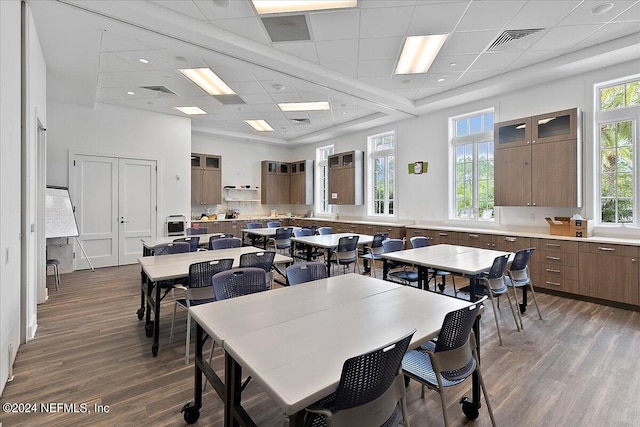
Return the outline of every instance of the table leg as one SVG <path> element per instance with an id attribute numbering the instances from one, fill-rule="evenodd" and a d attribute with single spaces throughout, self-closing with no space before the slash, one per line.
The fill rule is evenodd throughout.
<path id="1" fill-rule="evenodd" d="M 141 283 L 140 288 L 141 286 L 141 293 L 140 291 L 141 297 L 140 307 L 137 311 L 137 314 L 138 320 L 142 320 L 144 316 L 145 312 L 145 306 L 146 298 L 145 300 L 146 283 L 147 279 L 146 274 L 145 274 L 143 269 L 141 269 Z"/>
<path id="2" fill-rule="evenodd" d="M 477 419 L 479 415 L 479 410 L 481 406 L 480 397 L 480 385 L 477 373 L 475 370 L 472 375 L 472 400 L 470 401 L 465 396 L 461 401 L 463 412 L 468 419 L 473 420 Z M 480 316 L 478 316 L 473 327 L 476 339 L 476 349 L 479 360 L 480 357 L 480 325 L 479 327 Z M 477 276 L 470 276 L 470 301 L 477 301 L 476 294 Z M 476 361 L 479 365 L 480 360 Z"/>
<path id="3" fill-rule="evenodd" d="M 249 427 L 258 427 L 241 405 L 242 389 L 242 367 L 230 356 L 229 352 L 225 352 L 225 394 L 226 396 L 224 408 L 224 427 L 237 427 L 241 425 Z"/>
<path id="4" fill-rule="evenodd" d="M 325 259 L 327 270 L 327 277 L 330 277 L 331 275 L 331 248 L 326 248 L 325 253 Z"/>
<path id="5" fill-rule="evenodd" d="M 522 302 L 520 305 L 520 311 L 523 315 L 526 311 L 527 305 L 527 287 L 525 286 L 523 287 L 522 288 Z"/>
<path id="6" fill-rule="evenodd" d="M 153 321 L 151 320 L 151 316 L 152 308 L 151 310 L 152 298 L 152 291 L 155 284 L 154 282 L 149 281 L 148 276 L 146 279 L 146 285 L 145 304 L 146 308 L 145 317 L 145 333 L 147 337 L 151 337 L 153 334 Z"/>
<path id="7" fill-rule="evenodd" d="M 155 303 L 154 316 L 153 335 L 152 354 L 154 357 L 157 356 L 159 345 L 159 333 L 160 313 L 161 291 L 161 287 L 159 283 L 155 283 Z"/>
<path id="8" fill-rule="evenodd" d="M 383 260 L 383 280 L 387 280 L 389 269 L 388 261 L 385 257 Z"/>

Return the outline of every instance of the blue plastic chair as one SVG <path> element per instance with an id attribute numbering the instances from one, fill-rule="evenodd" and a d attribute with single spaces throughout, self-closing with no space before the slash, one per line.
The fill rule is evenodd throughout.
<path id="1" fill-rule="evenodd" d="M 211 250 L 223 249 L 234 248 L 240 248 L 242 245 L 242 239 L 234 237 L 225 237 L 221 238 L 215 239 L 209 242 Z"/>
<path id="2" fill-rule="evenodd" d="M 401 270 L 388 273 L 387 280 L 396 281 L 402 284 L 410 284 L 413 282 L 417 282 L 419 277 L 417 272 L 406 268 L 406 265 L 397 263 L 390 260 L 386 262 L 390 269 L 398 268 L 401 267 Z M 385 239 L 383 243 L 384 252 L 386 253 L 404 250 L 404 242 L 400 239 Z"/>
<path id="3" fill-rule="evenodd" d="M 303 262 L 301 263 L 296 263 L 286 268 L 285 274 L 289 285 L 295 285 L 321 279 L 327 278 L 327 272 L 326 265 L 321 262 Z"/>
<path id="4" fill-rule="evenodd" d="M 173 242 L 184 242 L 189 243 L 190 247 L 190 252 L 194 252 L 197 251 L 199 243 L 200 237 L 200 236 L 195 235 L 197 236 L 190 236 L 174 239 Z"/>

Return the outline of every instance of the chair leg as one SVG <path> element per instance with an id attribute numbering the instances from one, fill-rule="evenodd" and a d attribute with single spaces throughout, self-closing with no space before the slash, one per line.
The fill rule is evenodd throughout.
<path id="1" fill-rule="evenodd" d="M 54 271 L 56 283 L 56 291 L 59 291 L 60 279 L 58 265 L 56 264 L 54 264 Z"/>
<path id="2" fill-rule="evenodd" d="M 458 297 L 457 296 L 457 290 L 455 282 L 455 276 L 453 273 L 451 274 L 453 286 L 454 292 L 454 296 Z"/>
<path id="3" fill-rule="evenodd" d="M 542 320 L 541 312 L 540 311 L 538 306 L 536 297 L 534 289 L 530 280 L 529 281 L 529 285 L 534 301 L 536 307 L 540 320 Z"/>
<path id="4" fill-rule="evenodd" d="M 497 309 L 494 298 L 493 299 L 493 294 L 490 288 L 489 287 L 485 287 L 493 308 L 494 318 L 499 338 L 499 345 L 501 346 L 503 345 L 498 319 Z"/>
<path id="5" fill-rule="evenodd" d="M 518 331 L 520 332 L 520 327 L 518 323 L 518 319 L 517 319 L 515 311 L 517 310 L 517 301 L 516 304 L 516 308 L 514 311 L 514 307 L 512 303 L 511 298 L 507 289 L 506 295 L 507 295 L 508 300 L 512 314 L 514 318 L 514 321 L 516 325 Z M 499 303 L 499 299 L 498 297 L 498 301 Z"/>
<path id="6" fill-rule="evenodd" d="M 519 303 L 517 298 L 516 287 L 514 286 L 510 286 L 513 291 L 515 303 L 515 311 L 517 312 L 519 320 L 520 320 L 520 326 L 521 330 L 524 330 L 521 313 L 520 312 L 519 307 Z"/>
<path id="7" fill-rule="evenodd" d="M 172 319 L 171 326 L 169 341 L 170 345 L 172 343 L 173 339 L 174 328 L 176 315 L 177 302 L 174 302 L 174 306 Z"/>
<path id="8" fill-rule="evenodd" d="M 478 377 L 483 393 L 487 407 L 493 427 L 496 427 L 496 424 L 492 408 L 490 402 L 489 398 L 483 378 L 479 364 L 476 365 L 476 370 Z M 474 355 L 478 361 L 477 354 L 474 348 Z"/>

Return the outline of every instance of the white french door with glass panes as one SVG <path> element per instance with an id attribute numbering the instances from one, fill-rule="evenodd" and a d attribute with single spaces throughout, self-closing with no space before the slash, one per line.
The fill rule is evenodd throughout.
<path id="1" fill-rule="evenodd" d="M 84 155 L 73 155 L 73 201 L 80 234 L 79 238 L 88 257 L 94 267 L 116 266 L 135 263 L 142 252 L 141 239 L 156 238 L 157 222 L 157 172 L 155 160 L 120 158 L 115 157 Z M 75 248 L 74 268 L 79 269 L 90 268 L 80 248 Z"/>

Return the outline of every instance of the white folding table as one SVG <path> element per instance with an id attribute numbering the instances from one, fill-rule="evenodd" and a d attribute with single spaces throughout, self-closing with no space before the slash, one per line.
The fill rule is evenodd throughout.
<path id="1" fill-rule="evenodd" d="M 187 278 L 189 274 L 189 266 L 194 263 L 229 258 L 234 259 L 233 267 L 238 267 L 241 254 L 264 251 L 263 249 L 254 247 L 243 247 L 226 249 L 155 256 L 140 257 L 137 261 L 141 264 L 143 280 L 141 287 L 141 305 L 137 313 L 139 321 L 145 316 L 146 310 L 145 332 L 148 337 L 153 336 L 152 353 L 156 357 L 159 346 L 159 331 L 160 303 L 163 297 L 173 288 L 172 284 L 164 285 L 160 282 L 183 278 Z M 281 264 L 289 264 L 293 262 L 292 258 L 277 253 L 274 258 L 274 265 Z M 151 320 L 151 313 L 152 309 L 154 313 L 154 321 Z M 162 289 L 165 291 L 163 296 Z"/>
<path id="2" fill-rule="evenodd" d="M 182 238 L 179 236 L 172 237 L 162 237 L 145 240 L 141 240 L 143 248 L 143 256 L 149 256 L 153 255 L 153 249 L 156 245 L 174 242 L 175 239 Z M 200 234 L 189 236 L 181 236 L 184 237 L 199 237 L 199 246 L 204 247 L 208 246 L 209 239 L 213 236 L 220 236 L 224 233 L 210 233 L 208 234 Z"/>
<path id="3" fill-rule="evenodd" d="M 307 261 L 311 261 L 312 258 L 313 248 L 321 248 L 325 250 L 325 260 L 327 267 L 327 274 L 330 274 L 331 268 L 331 251 L 338 247 L 340 238 L 348 236 L 358 236 L 358 246 L 369 245 L 373 242 L 373 236 L 364 234 L 344 233 L 337 233 L 335 234 L 319 235 L 295 237 L 290 238 L 292 242 L 303 244 L 306 248 L 306 257 Z"/>
<path id="4" fill-rule="evenodd" d="M 347 274 L 289 287 L 189 308 L 191 315 L 197 324 L 194 394 L 195 400 L 183 408 L 185 420 L 191 424 L 197 420 L 202 403 L 202 373 L 211 382 L 225 405 L 225 426 L 244 425 L 255 425 L 242 407 L 241 377 L 244 373 L 250 375 L 284 412 L 293 427 L 301 425 L 305 407 L 328 395 L 336 390 L 344 360 L 384 345 L 416 329 L 409 347 L 414 348 L 437 335 L 446 313 L 471 305 L 470 302 L 395 284 L 356 274 Z M 225 379 L 224 384 L 202 357 L 204 332 L 225 350 Z"/>

